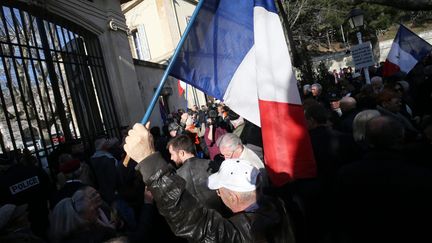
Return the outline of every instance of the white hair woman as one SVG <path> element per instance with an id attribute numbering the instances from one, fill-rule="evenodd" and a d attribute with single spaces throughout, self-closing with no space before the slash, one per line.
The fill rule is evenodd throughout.
<path id="1" fill-rule="evenodd" d="M 74 193 L 72 197 L 61 200 L 55 207 L 51 215 L 50 230 L 50 235 L 53 242 L 101 242 L 107 240 L 116 236 L 114 224 L 109 221 L 107 216 L 101 208 L 103 202 L 98 192 L 93 188 L 88 186 Z"/>

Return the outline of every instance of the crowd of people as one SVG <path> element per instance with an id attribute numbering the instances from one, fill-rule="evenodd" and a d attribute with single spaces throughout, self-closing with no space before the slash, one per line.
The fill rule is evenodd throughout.
<path id="1" fill-rule="evenodd" d="M 329 74 L 329 83 L 310 82 L 300 88 L 309 133 L 317 167 L 317 177 L 290 182 L 281 187 L 274 187 L 267 174 L 260 128 L 242 117 L 222 103 L 211 103 L 199 107 L 195 105 L 186 111 L 181 109 L 169 116 L 163 127 L 135 124 L 122 139 L 101 137 L 94 140 L 91 152 L 81 141 L 71 141 L 61 145 L 49 155 L 50 174 L 41 169 L 36 158 L 27 151 L 6 157 L 0 161 L 0 242 L 252 242 L 337 242 L 429 242 L 428 224 L 424 224 L 431 215 L 432 172 L 427 153 L 432 147 L 432 113 L 429 105 L 420 102 L 432 98 L 419 95 L 414 91 L 424 88 L 417 76 L 411 77 L 398 74 L 391 77 L 382 77 L 379 68 L 371 71 L 371 83 L 367 85 L 361 75 L 354 75 L 348 68 L 339 73 Z M 127 153 L 131 159 L 128 163 L 122 163 Z"/>

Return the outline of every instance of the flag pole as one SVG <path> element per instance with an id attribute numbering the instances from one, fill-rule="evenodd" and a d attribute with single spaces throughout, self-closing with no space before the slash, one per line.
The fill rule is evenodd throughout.
<path id="1" fill-rule="evenodd" d="M 188 85 L 186 82 L 185 90 L 186 88 L 185 92 L 185 96 L 186 104 L 185 110 L 187 113 L 188 105 Z"/>
<path id="2" fill-rule="evenodd" d="M 171 58 L 165 71 L 153 96 L 149 106 L 147 109 L 145 114 L 141 121 L 141 124 L 145 125 L 148 121 L 154 108 L 157 101 L 168 76 L 183 45 L 186 39 L 186 38 L 190 31 L 193 24 L 194 23 L 199 11 L 201 8 L 205 0 L 200 0 L 198 3 L 184 32 L 180 39 L 178 44 Z M 130 158 L 127 154 L 123 162 L 124 166 L 127 167 Z"/>

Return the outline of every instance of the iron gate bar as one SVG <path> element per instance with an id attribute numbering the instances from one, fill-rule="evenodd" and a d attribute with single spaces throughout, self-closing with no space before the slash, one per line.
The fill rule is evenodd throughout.
<path id="1" fill-rule="evenodd" d="M 29 74 L 29 72 L 25 59 L 22 59 L 23 66 L 24 70 L 25 78 L 27 82 L 28 86 L 28 90 L 30 98 L 31 103 L 33 107 L 36 118 L 37 125 L 39 130 L 39 137 L 43 144 L 45 149 L 45 139 L 43 135 L 43 131 L 41 125 L 41 124 L 34 99 L 32 88 L 31 80 Z M 32 139 L 35 150 L 36 155 L 38 159 L 40 166 L 41 168 L 42 166 L 39 153 L 38 143 L 37 143 L 35 135 L 34 135 L 31 122 L 30 117 L 28 117 L 29 128 L 32 136 Z M 15 12 L 16 11 L 11 11 L 12 15 L 13 23 L 14 21 L 15 31 L 17 32 L 19 31 L 18 27 L 17 18 Z M 18 38 L 17 41 L 20 46 L 19 47 L 20 52 L 21 56 L 24 56 L 23 46 L 22 48 L 21 44 L 21 38 Z M 24 37 L 23 39 L 27 40 L 27 36 L 26 36 L 24 31 L 25 27 L 25 22 L 22 18 L 22 16 L 19 17 L 21 17 L 21 21 L 22 27 L 24 33 Z M 27 61 L 32 64 L 31 50 L 29 48 L 29 52 L 28 55 L 30 59 Z M 26 107 L 28 105 L 25 103 L 22 104 Z M 23 92 L 23 97 L 25 98 L 24 94 Z"/>
<path id="2" fill-rule="evenodd" d="M 98 59 L 101 63 L 102 70 L 99 71 L 102 77 L 102 80 L 109 80 L 107 74 L 106 67 L 104 63 L 103 53 L 101 49 L 101 46 L 96 44 L 94 41 L 92 45 L 96 45 L 95 47 L 95 51 L 100 57 L 101 58 L 96 58 L 97 61 Z M 107 91 L 110 102 L 109 103 L 113 112 L 112 114 L 113 120 L 116 122 L 114 123 L 118 128 L 120 123 L 119 122 L 115 108 L 114 103 L 113 97 L 111 89 L 109 82 L 105 82 L 107 83 L 103 85 Z M 121 138 L 121 134 L 119 129 L 115 129 L 115 134 L 117 134 L 117 137 Z"/>
<path id="3" fill-rule="evenodd" d="M 4 46 L 0 45 L 0 54 L 2 58 L 2 64 L 4 68 L 5 72 L 6 79 L 7 81 L 6 86 L 10 93 L 10 86 L 9 88 L 10 82 L 9 84 L 10 79 L 9 74 L 7 67 L 6 60 L 3 54 L 3 47 Z M 17 123 L 20 130 L 21 132 L 22 130 L 22 129 L 19 116 L 17 116 L 17 108 L 15 102 L 14 95 L 15 94 L 11 93 L 11 97 L 13 106 L 15 112 L 15 116 L 17 119 Z M 9 119 L 7 119 L 8 124 L 9 134 L 11 138 L 15 138 L 15 135 Z M 8 109 L 7 111 L 6 101 L 4 101 L 4 108 L 6 112 L 6 114 L 9 114 Z M 3 20 L 5 18 L 3 12 L 1 12 L 2 22 L 4 26 L 5 24 Z M 13 139 L 13 145 L 15 151 L 17 148 L 15 141 L 15 139 Z M 5 35 L 7 30 L 5 28 Z M 18 134 L 21 136 L 22 133 Z M 3 99 L 4 100 L 4 96 Z"/>
<path id="4" fill-rule="evenodd" d="M 66 90 L 66 86 L 63 77 L 63 73 L 61 69 L 60 63 L 58 62 L 57 61 L 58 75 L 60 76 L 60 80 L 63 87 L 63 91 L 65 98 L 66 106 L 71 117 L 71 121 L 73 130 L 75 135 L 75 139 L 77 138 L 77 134 L 75 129 L 75 125 L 72 116 L 73 116 L 68 99 L 68 96 Z M 56 27 L 56 25 L 53 26 Z M 59 42 L 61 41 L 59 40 L 58 40 Z"/>
<path id="5" fill-rule="evenodd" d="M 93 83 L 94 87 L 98 90 L 99 95 L 98 96 L 104 101 L 99 104 L 102 109 L 101 111 L 103 114 L 104 120 L 106 121 L 105 128 L 109 135 L 113 136 L 111 129 L 113 125 L 113 123 L 111 117 L 112 114 L 110 108 L 109 101 L 107 95 L 104 91 L 103 87 L 103 81 L 102 83 L 100 77 L 96 71 L 97 67 L 98 68 L 95 64 L 93 67 L 92 60 L 96 57 L 91 57 L 93 52 L 91 46 L 94 41 L 89 40 L 87 41 L 86 39 L 85 44 L 86 45 L 80 46 L 80 44 L 78 48 L 84 48 L 86 49 L 80 51 L 86 52 L 90 57 L 86 58 L 85 63 L 86 61 L 87 66 L 90 67 L 91 72 L 93 75 Z"/>
<path id="6" fill-rule="evenodd" d="M 45 122 L 46 130 L 50 129 L 45 109 L 45 106 L 43 102 L 41 90 L 39 84 L 38 76 L 36 72 L 35 61 L 32 54 L 31 56 L 30 54 L 30 62 L 32 67 L 32 71 L 34 78 L 35 83 L 39 98 L 41 104 L 42 114 Z M 32 24 L 31 17 L 21 10 L 20 9 L 21 18 L 21 22 L 25 23 L 25 16 L 27 16 L 28 25 L 29 29 L 30 32 L 27 31 L 27 28 L 23 28 L 26 42 L 30 53 L 31 53 L 31 39 L 29 39 L 29 36 L 32 36 L 31 29 Z M 40 128 L 40 132 L 42 135 L 43 149 L 46 155 L 48 154 L 47 144 L 46 143 L 45 138 L 43 135 L 43 129 Z M 49 132 L 48 131 L 48 135 L 52 148 L 54 145 L 52 139 L 51 133 Z M 32 98 L 33 104 L 37 115 L 36 105 L 34 99 L 35 98 Z M 39 55 L 39 50 L 35 50 Z M 39 149 L 36 151 L 39 152 Z"/>
<path id="7" fill-rule="evenodd" d="M 19 9 L 19 14 L 21 19 L 22 27 L 24 35 L 24 39 L 27 44 L 26 45 L 22 44 L 21 43 L 20 39 L 18 39 L 18 44 L 20 45 L 21 53 L 23 53 L 22 47 L 23 48 L 27 47 L 29 55 L 28 54 L 29 58 L 28 63 L 31 64 L 33 74 L 36 86 L 38 88 L 37 76 L 34 65 L 34 59 L 32 54 L 32 50 L 29 39 L 28 40 L 27 24 L 24 16 L 24 12 L 20 10 Z M 29 89 L 29 93 L 36 117 L 37 122 L 39 130 L 40 138 L 41 138 L 44 152 L 47 154 L 48 151 L 46 149 L 46 143 L 41 123 L 37 110 L 37 108 L 33 94 L 31 80 L 29 76 L 29 72 L 26 68 L 26 72 L 25 72 L 28 84 Z M 35 147 L 35 153 L 36 151 L 38 158 L 39 156 L 39 152 L 41 149 Z M 28 19 L 28 26 L 30 26 L 30 19 Z M 22 61 L 25 63 L 26 58 Z M 25 66 L 27 69 L 27 64 Z M 38 51 L 37 48 L 36 51 Z"/>
<path id="8" fill-rule="evenodd" d="M 90 135 L 88 126 L 86 125 L 84 121 L 78 121 L 77 119 L 78 124 L 76 125 L 80 126 L 80 122 L 82 123 L 81 128 L 82 129 L 85 136 L 83 137 L 86 138 L 81 140 L 85 143 L 89 143 L 88 144 L 91 148 L 93 145 L 90 140 Z M 79 96 L 77 96 L 76 92 L 71 92 L 71 96 L 76 98 L 72 98 L 72 102 L 77 102 L 78 104 L 79 110 L 77 107 L 76 112 L 79 117 L 83 118 L 85 115 L 82 110 L 83 109 L 79 109 L 84 106 L 83 105 L 81 100 Z M 76 88 L 74 83 L 73 80 L 67 78 L 67 81 L 69 85 L 69 87 L 71 87 L 74 89 L 78 89 Z M 75 64 L 71 64 L 69 65 L 73 65 Z"/>
<path id="9" fill-rule="evenodd" d="M 12 58 L 12 62 L 14 66 L 16 79 L 18 84 L 19 91 L 21 95 L 21 100 L 24 110 L 28 126 L 29 126 L 30 133 L 33 144 L 37 141 L 34 141 L 35 136 L 32 127 L 31 120 L 29 114 L 24 90 L 22 85 L 25 81 L 21 82 L 21 76 L 19 75 L 17 63 L 19 58 Z M 18 33 L 19 32 L 17 26 L 15 14 L 15 12 L 11 9 L 8 10 L 11 12 L 11 15 L 16 36 L 17 36 L 17 43 L 20 43 L 20 37 Z M 24 147 L 27 148 L 27 134 L 23 133 L 25 140 L 25 142 L 23 138 L 23 141 Z M 24 72 L 26 75 L 27 71 L 24 64 L 25 64 L 23 59 L 21 59 L 23 64 Z M 18 47 L 21 57 L 23 57 L 23 55 L 21 47 Z M 7 33 L 7 38 L 10 39 L 9 33 Z M 23 77 L 24 80 L 28 77 Z"/>
<path id="10" fill-rule="evenodd" d="M 20 45 L 12 43 L 4 42 L 5 41 L 0 41 L 0 44 L 8 45 L 12 45 L 12 46 L 17 48 L 22 47 L 28 47 L 25 45 Z M 18 58 L 27 60 L 31 59 L 28 57 L 23 57 L 15 55 L 12 55 L 8 53 L 5 54 L 5 57 L 12 58 Z M 53 61 L 56 62 L 67 64 L 73 64 L 75 65 L 80 64 L 82 63 L 73 62 L 69 62 L 60 60 L 58 61 Z M 70 53 L 63 51 L 56 50 L 52 50 L 53 52 L 63 54 L 70 54 Z M 43 48 L 35 47 L 29 47 L 32 49 L 36 49 L 40 51 L 43 51 Z M 88 57 L 79 54 L 75 54 L 75 56 L 80 57 L 84 59 Z M 104 65 L 96 64 L 94 65 L 97 67 L 102 68 L 103 66 Z M 46 59 L 42 58 L 40 59 L 44 60 Z M 94 56 L 93 58 L 95 58 Z"/>
<path id="11" fill-rule="evenodd" d="M 85 84 L 85 78 L 84 73 L 82 69 L 77 55 L 73 55 L 75 54 L 72 50 L 69 55 L 67 51 L 65 56 L 66 56 L 70 56 L 77 60 L 76 65 L 76 66 L 79 70 L 79 79 L 83 85 L 86 95 L 82 98 L 86 99 L 85 103 L 92 106 L 92 102 L 90 101 L 88 96 L 89 92 Z M 50 31 L 54 29 L 50 27 L 55 24 L 49 23 L 48 24 L 48 29 L 49 35 L 51 39 L 55 53 L 56 53 L 57 49 L 55 40 L 54 39 L 54 34 Z M 88 112 L 87 116 L 90 116 L 89 122 L 93 124 L 92 128 L 97 128 L 97 126 L 95 122 L 96 120 L 94 116 L 93 112 Z M 67 50 L 69 49 L 66 46 Z"/>
<path id="12" fill-rule="evenodd" d="M 75 41 L 69 41 L 71 42 L 70 47 L 76 51 L 70 51 L 71 55 L 71 60 L 77 60 L 73 62 L 81 71 L 81 63 L 83 63 L 79 61 L 79 57 L 81 56 L 85 59 L 86 55 L 78 55 L 80 48 L 78 44 L 79 36 L 75 37 Z M 93 141 L 95 134 L 90 134 L 90 133 L 87 129 L 87 136 L 89 145 L 92 147 L 94 146 Z M 86 93 L 89 93 L 87 92 L 87 88 L 85 85 L 85 83 L 84 76 L 82 80 L 81 79 L 78 81 L 83 81 L 78 86 L 82 85 L 84 89 L 86 89 Z M 69 40 L 71 40 L 70 33 L 74 33 L 72 31 L 68 31 L 68 34 Z M 85 72 L 79 72 L 83 75 L 84 75 Z M 83 51 L 81 51 L 81 53 L 86 53 Z M 69 81 L 73 82 L 73 79 Z M 83 118 L 86 115 L 82 115 Z M 97 97 L 94 98 L 97 100 Z M 99 106 L 97 109 L 98 109 L 99 112 Z M 85 65 L 86 69 L 87 65 Z M 67 45 L 66 48 L 68 48 Z M 90 115 L 93 116 L 93 114 Z"/>
<path id="13" fill-rule="evenodd" d="M 58 113 L 64 136 L 67 141 L 70 141 L 72 137 L 66 121 L 67 121 L 64 110 L 62 108 L 62 101 L 57 78 L 55 72 L 53 61 L 48 48 L 49 45 L 43 22 L 43 20 L 39 18 L 36 18 L 40 33 L 41 41 L 44 47 L 44 51 L 47 65 L 48 73 L 53 89 L 52 89 L 54 97 L 54 101 L 56 105 Z"/>
<path id="14" fill-rule="evenodd" d="M 6 60 L 3 55 L 2 56 L 3 64 L 6 76 L 8 82 L 8 86 L 10 93 L 13 105 L 15 110 L 15 114 L 17 119 L 18 127 L 20 131 L 20 135 L 23 142 L 24 148 L 27 148 L 24 137 L 23 126 L 22 128 L 21 120 L 16 102 L 14 93 L 13 86 L 12 78 L 7 67 L 7 63 Z M 27 118 L 28 120 L 28 116 L 27 109 L 25 108 L 25 104 L 21 90 L 21 86 L 19 76 L 17 72 L 16 62 L 15 64 L 14 58 L 9 58 L 12 60 L 12 64 L 15 71 L 16 78 L 18 83 L 21 95 L 22 103 L 24 106 L 24 110 Z M 7 25 L 5 14 L 3 8 L 1 8 L 2 20 L 5 30 L 6 38 L 9 43 L 11 43 L 11 40 L 9 34 L 9 29 Z M 9 51 L 11 54 L 13 50 L 15 50 L 11 44 L 9 44 Z M 4 53 L 3 48 L 4 47 L 0 46 L 0 54 Z"/>
<path id="15" fill-rule="evenodd" d="M 45 34 L 48 31 L 50 38 L 49 40 L 47 37 L 48 42 L 52 44 L 52 48 L 55 48 L 53 49 L 49 49 L 46 51 L 50 53 L 50 57 L 53 63 L 53 64 L 52 68 L 55 75 L 58 87 L 58 92 L 61 98 L 60 85 L 59 86 L 58 83 L 57 71 L 56 66 L 60 69 L 59 74 L 61 80 L 64 77 L 60 76 L 61 70 L 59 62 L 57 57 L 57 53 L 55 47 L 56 45 L 51 34 L 51 24 L 50 22 L 45 20 L 40 20 L 44 22 L 44 28 Z M 64 126 L 66 126 L 69 132 L 69 125 L 67 122 L 67 116 L 66 118 L 66 125 L 64 125 L 62 121 L 60 121 L 60 125 L 62 126 L 62 130 L 64 130 Z M 57 137 L 62 134 L 59 132 L 57 132 Z M 56 61 L 52 60 L 52 58 L 56 58 Z M 57 127 L 57 121 L 54 126 Z M 62 98 L 61 102 L 64 106 Z M 62 111 L 64 112 L 63 107 L 62 107 Z M 53 65 L 55 61 L 56 65 Z M 54 54 L 51 53 L 52 50 Z M 66 99 L 67 101 L 67 97 L 66 95 Z M 48 41 L 51 40 L 51 42 Z M 63 134 L 64 136 L 64 131 Z"/>
<path id="16" fill-rule="evenodd" d="M 48 82 L 47 76 L 45 74 L 42 61 L 46 59 L 41 58 L 39 50 L 37 52 L 37 60 L 39 65 L 43 83 L 43 88 L 45 88 L 45 92 L 47 93 L 47 97 L 48 107 L 51 113 L 52 117 L 52 124 L 56 124 L 55 115 L 51 100 L 51 97 L 49 93 L 49 89 L 47 84 Z M 44 115 L 46 119 L 47 124 L 47 128 L 51 143 L 53 149 L 55 147 L 51 132 L 51 128 L 49 125 L 45 108 L 45 104 L 44 104 L 41 90 L 38 89 L 40 98 L 41 100 L 41 104 L 43 108 Z M 36 31 L 33 23 L 37 21 L 35 16 L 34 18 L 34 22 L 32 21 L 31 30 L 33 38 L 35 43 L 39 43 L 37 41 L 36 35 Z M 57 136 L 59 133 L 57 126 L 55 125 L 54 125 Z M 30 18 L 34 17 L 33 16 L 30 15 Z"/>
<path id="17" fill-rule="evenodd" d="M 76 65 L 81 69 L 81 68 L 88 69 L 88 64 L 85 60 L 87 59 L 87 54 L 83 49 L 82 51 L 81 46 L 79 42 L 82 39 L 79 35 L 72 32 L 73 31 L 66 31 L 70 44 L 71 48 L 76 51 L 70 51 L 74 56 L 79 64 Z M 99 99 L 101 98 L 100 97 L 97 93 L 97 88 L 92 85 L 92 89 L 96 90 L 95 97 L 97 104 L 96 104 L 101 116 L 102 121 L 104 121 L 103 114 L 104 116 L 102 109 Z M 89 69 L 90 81 L 91 83 L 94 78 L 93 76 L 92 78 L 92 74 L 90 70 Z M 66 40 L 64 32 L 63 33 L 63 29 L 62 32 L 64 40 Z M 76 55 L 79 53 L 85 53 L 82 55 Z M 80 56 L 81 58 L 84 61 L 80 61 Z M 103 126 L 105 126 L 104 122 L 102 122 Z M 84 75 L 85 72 L 80 72 Z M 83 45 L 85 44 L 83 40 Z M 72 33 L 72 37 L 71 38 L 71 33 Z M 67 45 L 66 48 L 68 48 Z"/>
<path id="18" fill-rule="evenodd" d="M 18 149 L 17 148 L 15 141 L 15 136 L 14 136 L 12 128 L 9 117 L 9 113 L 7 109 L 6 102 L 4 98 L 2 86 L 0 81 L 0 99 L 2 103 L 2 107 L 5 115 L 9 133 L 12 143 L 14 150 Z M 2 151 L 5 152 L 6 150 L 6 148 L 2 148 Z M 0 55 L 2 51 L 1 45 L 0 46 Z M 3 63 L 4 59 L 3 57 L 2 60 L 2 65 Z M 3 141 L 3 138 L 2 139 Z"/>
<path id="19" fill-rule="evenodd" d="M 67 103 L 68 110 L 71 116 L 71 121 L 73 129 L 75 135 L 75 139 L 77 139 L 77 132 L 75 123 L 73 119 L 73 115 L 71 107 L 67 98 L 66 85 L 66 83 L 68 84 L 69 92 L 70 95 L 72 93 L 70 89 L 71 86 L 66 82 L 64 81 L 63 76 L 63 71 L 62 73 L 60 69 L 59 71 L 60 76 L 61 74 L 61 80 L 63 87 L 66 99 L 66 103 Z M 65 46 L 67 45 L 66 41 L 63 36 L 64 45 Z M 63 32 L 63 27 L 59 26 L 60 27 L 62 31 Z M 57 31 L 57 28 L 56 31 L 57 35 L 59 35 Z M 72 96 L 69 97 L 72 99 Z M 62 35 L 64 34 L 62 32 Z M 67 76 L 66 79 L 67 81 Z"/>
<path id="20" fill-rule="evenodd" d="M 107 124 L 105 124 L 105 129 L 108 131 L 110 127 L 110 112 L 105 105 L 105 104 L 109 104 L 106 96 L 104 92 L 103 91 L 103 85 L 100 81 L 96 72 L 92 72 L 94 73 L 93 77 L 93 81 L 98 83 L 97 85 L 95 84 L 94 86 L 99 93 L 101 94 L 97 96 L 102 98 L 104 102 L 100 102 L 99 105 L 101 108 L 102 116 L 106 116 L 104 120 L 106 120 Z M 87 50 L 82 50 L 80 45 L 77 44 L 77 49 L 81 50 L 82 53 L 87 52 L 87 54 L 90 54 L 91 46 L 90 48 L 90 43 L 86 41 L 84 46 L 88 47 Z M 88 59 L 84 62 L 88 65 L 86 66 L 91 66 L 90 59 L 91 58 L 86 58 Z M 70 38 L 70 31 L 68 34 Z M 76 36 L 73 37 L 77 38 Z M 91 69 L 94 70 L 94 68 Z"/>

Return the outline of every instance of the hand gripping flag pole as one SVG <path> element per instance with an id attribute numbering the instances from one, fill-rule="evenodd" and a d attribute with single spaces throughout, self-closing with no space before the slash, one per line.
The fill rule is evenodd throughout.
<path id="1" fill-rule="evenodd" d="M 202 6 L 204 2 L 204 0 L 200 0 L 197 5 L 189 22 L 187 26 L 183 35 L 182 35 L 180 40 L 174 52 L 164 73 L 154 94 L 150 103 L 149 107 L 148 107 L 144 116 L 141 121 L 141 124 L 145 125 L 148 121 L 155 106 L 160 94 L 162 89 L 171 70 L 174 65 L 176 59 L 185 41 L 188 34 L 189 33 L 198 13 Z M 127 154 L 124 160 L 123 163 L 126 168 L 130 159 L 130 158 Z"/>

